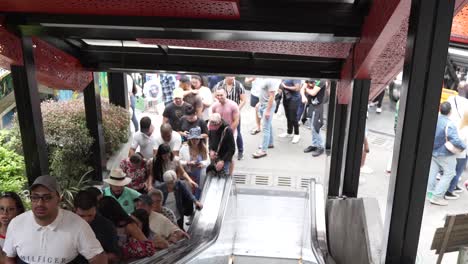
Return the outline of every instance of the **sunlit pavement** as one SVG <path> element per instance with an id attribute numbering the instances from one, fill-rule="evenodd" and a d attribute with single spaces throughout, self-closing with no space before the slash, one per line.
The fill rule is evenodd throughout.
<path id="1" fill-rule="evenodd" d="M 277 114 L 274 115 L 273 125 L 274 131 L 274 148 L 268 150 L 268 155 L 260 159 L 253 159 L 251 154 L 255 152 L 262 141 L 262 134 L 251 135 L 250 130 L 255 127 L 254 109 L 247 103 L 241 113 L 242 134 L 244 141 L 244 159 L 237 162 L 237 152 L 235 156 L 235 171 L 240 174 L 262 175 L 275 177 L 288 176 L 293 178 L 308 177 L 315 177 L 319 182 L 324 183 L 324 177 L 327 176 L 326 161 L 328 157 L 324 154 L 319 157 L 314 157 L 309 153 L 303 153 L 303 149 L 311 144 L 311 131 L 304 126 L 300 126 L 301 140 L 296 144 L 292 144 L 290 138 L 278 138 L 278 135 L 286 131 L 286 119 L 281 105 Z M 395 108 L 394 103 L 390 103 L 387 95 L 384 100 L 383 110 L 382 114 L 377 114 L 374 107 L 369 108 L 369 116 L 367 121 L 368 137 L 370 145 L 370 151 L 365 164 L 373 169 L 373 174 L 360 174 L 364 181 L 359 187 L 359 197 L 373 197 L 378 200 L 383 222 L 385 218 L 387 205 L 390 174 L 385 172 L 388 161 L 391 157 L 393 148 L 393 129 Z M 435 229 L 443 226 L 445 214 L 453 214 L 466 213 L 468 206 L 468 195 L 465 191 L 458 200 L 449 201 L 449 205 L 445 207 L 434 206 L 426 202 L 421 232 L 419 249 L 418 253 L 419 257 L 418 263 L 435 263 L 437 258 L 434 252 L 430 248 Z M 146 115 L 150 116 L 156 126 L 162 122 L 163 105 L 159 104 L 159 115 L 153 112 L 137 113 L 138 119 L 142 116 Z M 458 253 L 446 253 L 443 263 L 455 263 Z M 326 130 L 321 130 L 324 141 L 325 140 Z M 466 179 L 466 174 L 464 174 L 462 182 Z"/>

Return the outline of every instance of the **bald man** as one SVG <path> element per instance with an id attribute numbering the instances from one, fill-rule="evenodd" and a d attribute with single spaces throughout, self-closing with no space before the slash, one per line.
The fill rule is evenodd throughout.
<path id="1" fill-rule="evenodd" d="M 160 128 L 160 132 L 158 136 L 157 136 L 155 140 L 154 150 L 155 156 L 157 153 L 157 151 L 160 145 L 165 144 L 169 144 L 175 156 L 178 156 L 180 147 L 181 147 L 182 142 L 180 134 L 173 130 L 170 124 L 168 123 L 163 123 Z"/>

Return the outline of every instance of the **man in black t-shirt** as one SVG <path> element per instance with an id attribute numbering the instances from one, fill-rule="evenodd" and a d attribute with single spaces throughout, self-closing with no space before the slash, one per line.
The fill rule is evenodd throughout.
<path id="1" fill-rule="evenodd" d="M 185 113 L 185 109 L 191 105 L 183 101 L 183 90 L 180 88 L 176 88 L 173 92 L 173 102 L 167 105 L 163 113 L 163 123 L 169 123 L 174 131 L 178 131 L 177 132 L 181 130 L 181 119 L 184 115 Z"/>
<path id="2" fill-rule="evenodd" d="M 201 131 L 201 135 L 204 139 L 208 138 L 208 130 L 206 122 L 204 120 L 197 116 L 195 109 L 193 106 L 188 106 L 185 110 L 185 114 L 186 115 L 181 118 L 181 126 L 180 131 L 177 131 L 185 140 L 191 128 L 198 127 L 200 127 Z"/>
<path id="3" fill-rule="evenodd" d="M 97 212 L 97 200 L 94 194 L 88 191 L 84 190 L 77 193 L 74 200 L 75 213 L 78 215 L 90 225 L 102 247 L 107 255 L 109 263 L 117 263 L 121 255 L 120 249 L 118 245 L 118 239 L 116 229 L 112 222 L 98 213 Z M 75 263 L 81 263 L 80 260 Z M 80 255 L 76 260 L 80 259 Z"/>
<path id="4" fill-rule="evenodd" d="M 322 138 L 320 134 L 320 130 L 323 124 L 323 103 L 325 96 L 326 84 L 324 81 L 316 80 L 307 80 L 302 87 L 300 92 L 302 98 L 302 102 L 307 104 L 307 117 L 310 118 L 310 121 L 312 133 L 312 145 L 307 147 L 304 151 L 306 153 L 312 152 L 312 156 L 316 157 L 322 155 L 324 152 L 324 144 Z"/>

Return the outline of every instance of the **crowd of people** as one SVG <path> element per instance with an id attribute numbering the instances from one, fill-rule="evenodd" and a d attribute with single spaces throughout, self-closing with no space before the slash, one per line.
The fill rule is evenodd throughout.
<path id="1" fill-rule="evenodd" d="M 203 177 L 207 175 L 216 176 L 231 176 L 234 169 L 234 156 L 237 151 L 237 160 L 244 159 L 244 147 L 241 129 L 241 110 L 247 103 L 246 91 L 242 83 L 231 76 L 220 78 L 216 76 L 208 80 L 211 87 L 204 86 L 204 78 L 196 75 L 189 77 L 164 74 L 159 77 L 165 106 L 162 123 L 155 125 L 147 115 L 138 121 L 135 114 L 135 103 L 138 90 L 135 84 L 130 95 L 130 105 L 133 113 L 131 119 L 135 128 L 128 156 L 120 162 L 119 167 L 112 169 L 106 179 L 104 188 L 90 187 L 77 193 L 74 197 L 74 212 L 60 208 L 61 192 L 57 179 L 47 175 L 39 176 L 30 187 L 31 210 L 26 212 L 20 197 L 14 192 L 0 193 L 0 246 L 3 250 L 0 262 L 11 263 L 114 263 L 151 256 L 157 251 L 181 240 L 190 238 L 184 229 L 191 224 L 195 209 L 200 210 L 204 207 L 200 201 L 203 190 Z M 274 148 L 274 138 L 272 125 L 273 117 L 282 98 L 287 121 L 286 132 L 278 137 L 291 138 L 291 144 L 299 143 L 299 121 L 310 123 L 312 128 L 312 144 L 303 151 L 319 157 L 324 149 L 320 131 L 327 83 L 319 80 L 283 80 L 268 78 L 247 78 L 246 82 L 252 85 L 250 104 L 255 109 L 256 127 L 249 132 L 253 135 L 263 133 L 262 143 L 252 155 L 253 159 L 265 157 L 269 148 Z"/>
<path id="2" fill-rule="evenodd" d="M 467 160 L 468 132 L 468 102 L 467 95 L 464 90 L 465 83 L 463 81 L 459 87 L 457 95 L 449 97 L 446 101 L 441 103 L 440 106 L 436 129 L 427 190 L 427 197 L 432 204 L 443 206 L 448 205 L 448 201 L 458 199 L 460 194 L 463 190 L 459 184 L 460 178 L 466 166 Z"/>

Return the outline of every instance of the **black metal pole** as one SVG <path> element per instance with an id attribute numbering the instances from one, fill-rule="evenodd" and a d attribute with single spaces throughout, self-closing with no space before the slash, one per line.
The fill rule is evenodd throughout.
<path id="1" fill-rule="evenodd" d="M 447 54 L 455 1 L 423 0 L 412 0 L 403 77 L 403 85 L 400 100 L 399 116 L 394 148 L 392 172 L 390 178 L 388 202 L 385 224 L 382 255 L 387 264 L 396 264 L 415 263 L 424 208 L 429 169 L 430 165 L 436 124 L 444 70 Z"/>
<path id="2" fill-rule="evenodd" d="M 127 78 L 125 73 L 119 72 L 108 72 L 107 75 L 108 80 L 109 96 L 109 100 L 112 104 L 128 109 L 128 95 Z"/>
<path id="3" fill-rule="evenodd" d="M 343 178 L 343 190 L 342 195 L 349 197 L 357 197 L 357 194 L 359 185 L 360 169 L 365 131 L 367 107 L 371 80 L 367 80 L 355 79 L 353 83 L 352 100 L 348 108 L 347 133 L 345 149 L 342 172 Z"/>
<path id="4" fill-rule="evenodd" d="M 331 149 L 331 154 L 329 175 L 328 190 L 328 197 L 336 196 L 340 196 L 341 173 L 343 154 L 343 148 L 346 131 L 347 105 L 343 104 L 335 104 L 334 116 L 334 120 L 329 120 L 329 122 L 333 122 L 332 140 Z"/>
<path id="5" fill-rule="evenodd" d="M 25 160 L 26 172 L 29 184 L 32 184 L 37 177 L 49 173 L 48 162 L 48 153 L 44 134 L 39 94 L 35 72 L 35 66 L 33 54 L 33 45 L 31 37 L 21 37 L 22 44 L 23 60 L 24 66 L 11 65 L 11 73 L 13 78 L 14 90 L 17 111 L 23 149 L 23 153 Z"/>
<path id="6" fill-rule="evenodd" d="M 328 105 L 327 127 L 325 149 L 328 155 L 329 154 L 331 149 L 332 143 L 333 123 L 335 111 L 336 97 L 336 81 L 331 81 L 330 93 Z"/>
<path id="7" fill-rule="evenodd" d="M 94 73 L 94 80 L 83 90 L 84 96 L 84 100 L 86 116 L 87 126 L 94 141 L 92 147 L 92 161 L 94 170 L 93 177 L 94 181 L 102 182 L 103 176 L 102 174 L 106 167 L 105 145 L 103 133 L 102 121 L 101 102 L 99 85 L 98 83 L 99 77 L 97 73 Z"/>

